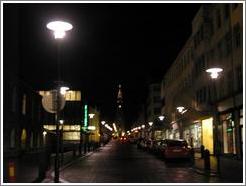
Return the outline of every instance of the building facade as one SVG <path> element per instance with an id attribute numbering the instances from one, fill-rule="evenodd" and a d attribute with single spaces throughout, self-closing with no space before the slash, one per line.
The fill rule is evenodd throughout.
<path id="1" fill-rule="evenodd" d="M 166 121 L 168 121 L 170 129 L 165 131 L 164 138 L 185 138 L 191 146 L 198 148 L 203 144 L 213 155 L 218 148 L 221 154 L 234 155 L 240 158 L 242 155 L 243 133 L 243 31 L 243 8 L 242 4 L 203 4 L 194 18 L 192 24 L 192 33 L 176 59 L 162 80 L 161 96 L 162 102 L 162 108 L 161 112 L 166 116 Z M 212 67 L 219 67 L 224 69 L 216 80 L 211 80 L 206 70 Z M 185 107 L 185 112 L 180 113 L 176 110 L 179 105 Z M 217 124 L 218 130 L 215 129 Z"/>
<path id="2" fill-rule="evenodd" d="M 149 85 L 147 101 L 146 108 L 147 120 L 147 124 L 146 129 L 148 128 L 152 128 L 151 129 L 147 129 L 151 131 L 151 132 L 149 137 L 156 139 L 160 139 L 162 134 L 161 128 L 161 124 L 159 121 L 159 117 L 161 113 L 161 105 L 160 92 L 161 88 L 160 83 L 155 83 Z M 150 127 L 149 122 L 151 122 L 153 123 Z"/>

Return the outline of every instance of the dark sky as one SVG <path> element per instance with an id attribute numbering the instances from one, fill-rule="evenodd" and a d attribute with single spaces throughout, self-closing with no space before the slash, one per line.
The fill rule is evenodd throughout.
<path id="1" fill-rule="evenodd" d="M 62 46 L 60 54 L 62 66 L 62 79 L 70 84 L 71 89 L 80 89 L 82 92 L 82 98 L 87 100 L 90 104 L 97 105 L 100 109 L 103 115 L 110 119 L 115 115 L 117 86 L 120 82 L 123 87 L 123 91 L 126 120 L 130 123 L 135 119 L 141 104 L 145 102 L 147 93 L 147 85 L 152 82 L 156 82 L 160 81 L 166 71 L 175 58 L 187 39 L 191 33 L 191 22 L 201 4 L 181 4 L 177 3 L 173 4 L 162 3 L 158 4 L 141 3 L 133 4 L 109 4 L 105 3 L 99 4 L 80 4 L 25 4 L 21 5 L 20 24 L 22 29 L 20 29 L 23 77 L 27 82 L 35 88 L 47 88 L 48 84 L 56 78 L 56 59 L 57 59 L 55 42 L 50 31 L 46 29 L 46 25 L 50 20 L 61 19 L 68 21 L 73 24 L 74 28 L 70 31 L 62 42 Z"/>

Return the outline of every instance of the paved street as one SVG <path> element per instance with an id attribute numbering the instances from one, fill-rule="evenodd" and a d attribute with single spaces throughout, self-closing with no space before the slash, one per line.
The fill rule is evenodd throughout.
<path id="1" fill-rule="evenodd" d="M 122 144 L 117 141 L 111 141 L 105 146 L 101 148 L 99 152 L 96 152 L 89 156 L 85 158 L 80 159 L 76 161 L 61 172 L 61 178 L 67 182 L 78 183 L 80 182 L 85 183 L 185 183 L 222 182 L 216 177 L 209 177 L 195 173 L 191 166 L 189 162 L 166 162 L 148 153 L 143 151 L 136 148 L 136 145 L 126 144 Z"/>

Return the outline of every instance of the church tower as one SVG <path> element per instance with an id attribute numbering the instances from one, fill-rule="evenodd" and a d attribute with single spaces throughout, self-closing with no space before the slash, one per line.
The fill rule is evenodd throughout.
<path id="1" fill-rule="evenodd" d="M 122 87 L 119 83 L 118 87 L 117 100 L 116 118 L 116 125 L 118 126 L 120 134 L 121 136 L 121 132 L 124 132 L 125 130 L 124 116 L 123 111 L 124 109 L 123 104 L 123 100 Z"/>

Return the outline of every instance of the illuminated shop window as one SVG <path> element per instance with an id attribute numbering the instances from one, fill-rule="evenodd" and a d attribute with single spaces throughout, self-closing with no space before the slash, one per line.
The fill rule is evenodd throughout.
<path id="1" fill-rule="evenodd" d="M 26 129 L 22 129 L 21 138 L 21 147 L 24 149 L 26 146 L 27 134 Z"/>
<path id="2" fill-rule="evenodd" d="M 71 91 L 67 91 L 65 95 L 65 100 L 68 101 L 81 101 L 81 92 L 79 91 L 75 91 L 69 90 Z M 50 91 L 39 91 L 39 94 L 42 96 L 51 94 L 48 92 Z"/>

